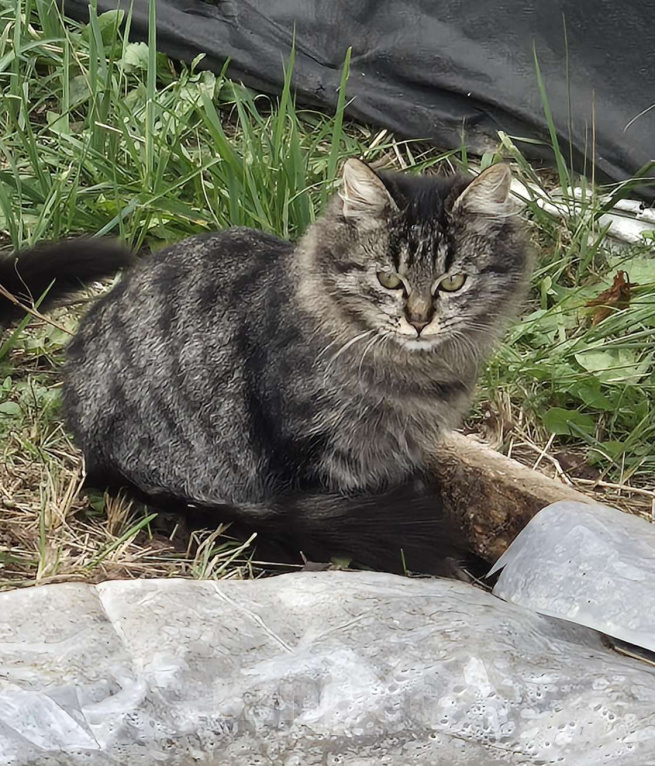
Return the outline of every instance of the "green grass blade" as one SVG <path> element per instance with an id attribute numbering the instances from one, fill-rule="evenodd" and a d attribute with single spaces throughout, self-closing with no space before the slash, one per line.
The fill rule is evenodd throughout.
<path id="1" fill-rule="evenodd" d="M 535 67 L 537 82 L 543 109 L 546 119 L 552 147 L 554 153 L 561 189 L 566 199 L 568 187 L 572 185 L 570 174 L 561 151 L 556 127 L 553 118 L 537 55 L 536 44 L 534 42 L 533 47 Z"/>
<path id="2" fill-rule="evenodd" d="M 352 49 L 349 47 L 346 53 L 340 81 L 337 107 L 332 128 L 331 146 L 327 170 L 327 183 L 324 187 L 322 195 L 322 203 L 325 204 L 327 197 L 336 178 L 341 147 L 346 99 L 347 83 L 349 78 Z"/>
<path id="3" fill-rule="evenodd" d="M 146 183 L 151 184 L 154 173 L 155 147 L 155 137 L 154 133 L 156 113 L 156 85 L 157 67 L 156 44 L 156 24 L 157 20 L 156 7 L 156 0 L 149 0 L 148 33 L 148 63 L 146 87 L 146 108 L 145 141 L 146 160 L 145 164 L 146 174 Z"/>

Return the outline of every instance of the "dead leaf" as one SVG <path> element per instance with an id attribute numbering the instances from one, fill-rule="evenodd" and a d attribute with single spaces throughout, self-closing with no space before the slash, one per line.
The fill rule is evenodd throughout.
<path id="1" fill-rule="evenodd" d="M 328 563 L 322 563 L 318 562 L 306 561 L 302 567 L 300 571 L 311 572 L 318 572 L 330 570 L 332 567 L 332 565 Z"/>
<path id="2" fill-rule="evenodd" d="M 572 478 L 578 478 L 592 480 L 596 481 L 602 478 L 601 472 L 597 469 L 589 465 L 585 456 L 573 451 L 558 451 L 552 455 L 557 461 L 565 474 Z"/>
<path id="3" fill-rule="evenodd" d="M 625 308 L 629 305 L 631 296 L 631 289 L 638 286 L 638 283 L 630 283 L 627 272 L 619 270 L 614 277 L 612 286 L 585 304 L 588 307 L 596 307 L 592 315 L 592 326 L 597 325 L 613 313 L 614 309 L 621 309 Z"/>

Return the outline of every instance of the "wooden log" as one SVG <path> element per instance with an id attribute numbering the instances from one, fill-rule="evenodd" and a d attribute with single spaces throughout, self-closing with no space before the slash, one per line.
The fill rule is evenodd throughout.
<path id="1" fill-rule="evenodd" d="M 559 500 L 570 500 L 589 503 L 593 502 L 588 496 L 500 454 L 474 438 L 452 432 L 442 441 L 435 456 L 434 473 L 448 511 L 459 521 L 466 532 L 472 548 L 478 555 L 491 562 L 496 560 L 533 516 L 544 507 Z"/>

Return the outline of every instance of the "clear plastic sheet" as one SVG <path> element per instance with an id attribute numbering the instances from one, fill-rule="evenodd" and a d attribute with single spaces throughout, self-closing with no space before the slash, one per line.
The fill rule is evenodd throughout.
<path id="1" fill-rule="evenodd" d="M 648 766 L 655 762 L 655 672 L 648 665 L 609 651 L 595 631 L 510 605 L 473 586 L 446 580 L 414 580 L 386 574 L 328 572 L 295 574 L 248 582 L 160 580 L 114 581 L 99 585 L 63 584 L 0 593 L 0 764 L 51 766 L 227 764 L 237 766 L 271 763 L 282 766 L 364 766 L 546 764 Z"/>
<path id="2" fill-rule="evenodd" d="M 543 614 L 562 618 L 597 629 L 608 635 L 655 652 L 655 526 L 640 518 L 605 506 L 563 501 L 551 505 L 539 512 L 496 563 L 492 571 L 503 570 L 493 591 L 497 596 Z"/>

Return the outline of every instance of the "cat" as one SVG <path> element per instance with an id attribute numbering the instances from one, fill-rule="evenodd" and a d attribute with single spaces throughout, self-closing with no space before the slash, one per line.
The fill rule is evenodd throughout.
<path id="1" fill-rule="evenodd" d="M 462 553 L 462 543 L 434 496 L 415 488 L 414 479 L 424 476 L 440 434 L 457 425 L 468 407 L 479 370 L 524 297 L 531 268 L 524 228 L 510 194 L 511 172 L 505 164 L 492 165 L 475 179 L 377 172 L 360 160 L 346 160 L 340 191 L 296 245 L 261 231 L 239 228 L 195 236 L 133 262 L 131 254 L 113 241 L 76 239 L 0 260 L 0 284 L 14 295 L 36 299 L 55 281 L 40 306 L 43 310 L 83 282 L 125 268 L 122 280 L 90 308 L 67 350 L 63 396 L 66 420 L 84 456 L 89 484 L 125 488 L 161 507 L 189 507 L 283 540 L 312 557 L 347 553 L 367 565 L 397 571 L 407 565 L 436 573 L 453 552 Z M 16 318 L 19 307 L 0 296 L 0 324 Z"/>

